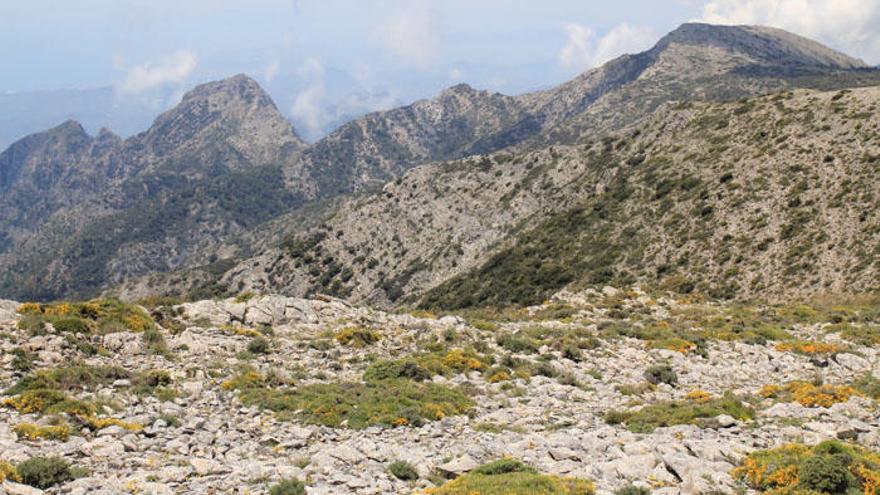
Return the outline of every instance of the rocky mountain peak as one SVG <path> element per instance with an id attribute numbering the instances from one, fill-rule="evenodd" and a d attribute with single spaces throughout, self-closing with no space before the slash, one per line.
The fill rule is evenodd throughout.
<path id="1" fill-rule="evenodd" d="M 275 108 L 275 105 L 269 96 L 255 80 L 244 74 L 238 74 L 228 78 L 199 85 L 185 94 L 182 100 L 182 104 L 204 101 L 207 101 L 214 105 L 228 107 L 238 105 L 252 106 L 256 108 L 263 107 Z"/>
<path id="2" fill-rule="evenodd" d="M 657 53 L 665 50 L 673 44 L 720 48 L 730 52 L 744 55 L 758 62 L 784 66 L 799 66 L 844 69 L 859 69 L 868 67 L 863 61 L 843 54 L 814 41 L 781 29 L 762 26 L 730 26 L 699 23 L 686 23 L 662 38 L 651 51 Z"/>
<path id="3" fill-rule="evenodd" d="M 268 163 L 278 159 L 278 151 L 283 148 L 295 151 L 305 146 L 287 119 L 280 113 L 272 100 L 256 81 L 242 73 L 229 78 L 200 85 L 186 93 L 178 105 L 158 117 L 151 129 L 143 135 L 143 143 L 155 153 L 167 155 L 182 147 L 195 150 L 207 147 L 230 146 L 253 163 Z"/>

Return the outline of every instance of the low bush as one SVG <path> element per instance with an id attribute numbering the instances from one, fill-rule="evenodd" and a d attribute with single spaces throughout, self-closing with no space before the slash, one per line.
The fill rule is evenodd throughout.
<path id="1" fill-rule="evenodd" d="M 427 490 L 426 493 L 436 495 L 470 495 L 474 494 L 487 495 L 592 495 L 595 491 L 593 484 L 588 480 L 573 478 L 564 478 L 556 476 L 540 474 L 533 468 L 517 460 L 500 460 L 477 468 L 471 472 L 461 476 L 438 487 Z"/>
<path id="2" fill-rule="evenodd" d="M 674 387 L 678 381 L 677 373 L 668 365 L 658 365 L 656 366 L 652 366 L 647 369 L 644 374 L 645 379 L 651 384 L 656 385 L 663 383 Z"/>
<path id="3" fill-rule="evenodd" d="M 830 407 L 836 403 L 845 402 L 854 396 L 861 395 L 859 391 L 852 387 L 844 385 L 839 386 L 833 385 L 818 385 L 801 381 L 792 381 L 783 386 L 775 385 L 766 385 L 757 393 L 762 397 L 775 399 L 782 402 L 797 402 L 806 407 Z"/>
<path id="4" fill-rule="evenodd" d="M 741 399 L 727 392 L 723 397 L 709 400 L 691 400 L 669 401 L 652 404 L 633 411 L 621 411 L 613 410 L 606 413 L 605 420 L 610 424 L 625 424 L 630 431 L 637 433 L 650 433 L 657 428 L 683 424 L 700 424 L 701 420 L 707 420 L 725 414 L 729 415 L 739 420 L 751 419 L 754 415 L 754 411 L 751 407 L 744 405 Z"/>
<path id="5" fill-rule="evenodd" d="M 373 382 L 385 380 L 402 379 L 407 379 L 415 381 L 424 381 L 432 378 L 432 373 L 420 365 L 415 360 L 405 359 L 392 361 L 384 360 L 372 364 L 365 370 L 363 378 L 368 382 Z"/>
<path id="6" fill-rule="evenodd" d="M 21 378 L 12 388 L 8 390 L 6 394 L 17 394 L 27 390 L 50 389 L 66 391 L 77 390 L 93 390 L 98 387 L 112 384 L 115 380 L 131 378 L 131 373 L 119 366 L 93 366 L 75 363 L 67 366 L 43 369 Z"/>
<path id="7" fill-rule="evenodd" d="M 289 480 L 284 480 L 272 486 L 269 491 L 269 495 L 305 495 L 306 493 L 305 485 L 300 481 L 296 479 L 287 479 Z"/>
<path id="8" fill-rule="evenodd" d="M 846 347 L 833 343 L 829 343 L 814 341 L 794 341 L 790 342 L 783 342 L 776 345 L 777 350 L 783 352 L 792 352 L 803 355 L 810 356 L 824 355 L 826 356 L 835 354 L 846 350 Z"/>
<path id="9" fill-rule="evenodd" d="M 633 485 L 629 484 L 614 491 L 614 495 L 650 495 L 651 491 L 647 488 Z"/>
<path id="10" fill-rule="evenodd" d="M 880 455 L 863 447 L 834 440 L 828 440 L 811 447 L 801 444 L 788 444 L 774 449 L 755 452 L 746 457 L 732 474 L 750 488 L 762 493 L 785 493 L 838 494 L 855 495 L 859 494 L 874 495 L 880 492 Z"/>
<path id="11" fill-rule="evenodd" d="M 256 354 L 268 354 L 270 351 L 270 342 L 266 338 L 262 337 L 256 337 L 250 341 L 247 346 L 247 351 Z"/>
<path id="12" fill-rule="evenodd" d="M 47 489 L 51 487 L 74 480 L 74 475 L 68 462 L 61 458 L 57 457 L 35 457 L 21 463 L 15 468 L 22 483 L 41 489 Z"/>
<path id="13" fill-rule="evenodd" d="M 376 331 L 362 327 L 348 327 L 339 331 L 335 336 L 335 338 L 339 344 L 357 348 L 362 348 L 376 343 L 381 339 L 381 335 Z"/>
<path id="14" fill-rule="evenodd" d="M 112 299 L 96 299 L 86 302 L 41 304 L 37 303 L 25 303 L 19 306 L 18 312 L 23 315 L 22 321 L 28 320 L 26 325 L 31 328 L 37 328 L 49 321 L 59 332 L 90 333 L 96 331 L 103 333 L 107 333 L 126 330 L 140 332 L 155 328 L 155 323 L 152 319 L 141 307 Z"/>
<path id="15" fill-rule="evenodd" d="M 411 464 L 405 461 L 393 461 L 388 467 L 388 472 L 398 479 L 405 481 L 417 480 L 419 476 L 417 469 Z"/>
<path id="16" fill-rule="evenodd" d="M 44 439 L 65 441 L 69 437 L 71 432 L 70 427 L 65 424 L 46 426 L 29 423 L 20 423 L 13 428 L 13 430 L 19 438 L 23 438 L 32 441 Z"/>

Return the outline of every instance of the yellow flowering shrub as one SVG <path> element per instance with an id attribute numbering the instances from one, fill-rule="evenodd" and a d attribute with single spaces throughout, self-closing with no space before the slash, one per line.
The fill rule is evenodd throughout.
<path id="1" fill-rule="evenodd" d="M 43 426 L 32 423 L 21 423 L 12 428 L 18 437 L 33 441 L 42 439 L 57 440 L 64 441 L 70 436 L 70 427 L 66 425 Z"/>
<path id="2" fill-rule="evenodd" d="M 8 462 L 4 461 L 0 461 L 0 482 L 8 480 L 16 482 L 20 482 L 21 478 L 16 469 L 15 466 Z"/>
<path id="3" fill-rule="evenodd" d="M 738 467 L 733 470 L 732 475 L 752 489 L 762 493 L 778 495 L 798 495 L 849 494 L 880 495 L 880 455 L 863 447 L 835 440 L 829 440 L 812 447 L 801 444 L 787 444 L 774 449 L 755 452 L 746 457 Z"/>
<path id="4" fill-rule="evenodd" d="M 701 403 L 710 401 L 712 398 L 711 394 L 701 389 L 693 389 L 684 397 L 688 400 Z"/>
<path id="5" fill-rule="evenodd" d="M 357 348 L 362 348 L 373 344 L 377 342 L 381 339 L 381 335 L 377 332 L 371 329 L 355 326 L 357 327 L 346 327 L 339 331 L 335 336 L 336 341 L 340 344 Z"/>
<path id="6" fill-rule="evenodd" d="M 42 314 L 43 310 L 41 305 L 39 303 L 27 302 L 29 303 L 24 303 L 18 306 L 17 313 L 24 315 L 35 315 Z"/>
<path id="7" fill-rule="evenodd" d="M 844 385 L 815 385 L 811 383 L 800 381 L 792 381 L 783 386 L 775 385 L 765 385 L 758 393 L 761 397 L 777 399 L 786 402 L 797 402 L 806 407 L 830 407 L 834 404 L 848 401 L 852 396 L 861 396 L 862 394 L 852 387 Z"/>
<path id="8" fill-rule="evenodd" d="M 776 345 L 776 350 L 783 352 L 793 352 L 806 355 L 824 355 L 833 354 L 844 351 L 845 347 L 837 344 L 814 341 L 793 341 L 791 342 L 783 342 Z"/>

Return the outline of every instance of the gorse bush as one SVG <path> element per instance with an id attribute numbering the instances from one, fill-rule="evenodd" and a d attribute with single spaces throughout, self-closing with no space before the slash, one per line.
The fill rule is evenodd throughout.
<path id="1" fill-rule="evenodd" d="M 858 390 L 850 386 L 820 385 L 799 381 L 792 381 L 782 386 L 770 384 L 765 386 L 757 393 L 762 397 L 776 399 L 782 402 L 797 402 L 806 407 L 822 407 L 827 408 L 837 403 L 848 401 L 851 397 L 861 395 Z"/>
<path id="2" fill-rule="evenodd" d="M 335 339 L 342 345 L 358 348 L 366 347 L 375 343 L 381 339 L 381 335 L 377 332 L 373 330 L 361 327 L 349 327 L 341 330 L 335 335 Z"/>
<path id="3" fill-rule="evenodd" d="M 834 440 L 828 440 L 811 447 L 801 444 L 789 444 L 770 450 L 765 450 L 752 453 L 733 471 L 733 475 L 747 485 L 751 489 L 766 493 L 806 493 L 836 495 L 875 495 L 880 493 L 880 455 L 863 447 Z"/>
<path id="4" fill-rule="evenodd" d="M 88 302 L 43 304 L 35 303 L 25 303 L 19 306 L 18 311 L 23 317 L 23 321 L 30 331 L 38 331 L 46 322 L 50 323 L 60 332 L 86 334 L 94 332 L 106 333 L 124 331 L 142 332 L 155 328 L 155 323 L 149 315 L 140 307 L 113 299 L 96 299 Z"/>
<path id="5" fill-rule="evenodd" d="M 426 493 L 436 495 L 471 495 L 475 494 L 486 495 L 592 495 L 595 490 L 591 481 L 574 478 L 564 478 L 556 476 L 540 474 L 537 470 L 517 460 L 505 459 L 481 466 L 467 474 L 461 476 L 438 487 L 427 490 Z"/>

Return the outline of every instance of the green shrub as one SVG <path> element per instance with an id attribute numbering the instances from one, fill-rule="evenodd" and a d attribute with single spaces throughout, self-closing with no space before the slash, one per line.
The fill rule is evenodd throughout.
<path id="1" fill-rule="evenodd" d="M 151 353 L 168 357 L 170 356 L 170 351 L 167 346 L 167 344 L 163 335 L 157 328 L 149 328 L 143 332 L 142 339 L 146 347 Z"/>
<path id="2" fill-rule="evenodd" d="M 419 474 L 415 467 L 411 464 L 405 461 L 398 460 L 391 463 L 388 467 L 388 471 L 397 478 L 404 481 L 409 481 L 419 479 Z"/>
<path id="3" fill-rule="evenodd" d="M 610 424 L 625 424 L 629 430 L 638 433 L 649 433 L 659 427 L 665 427 L 682 424 L 695 424 L 701 421 L 721 415 L 727 414 L 739 420 L 745 420 L 753 417 L 754 412 L 749 406 L 744 406 L 739 398 L 730 394 L 726 394 L 721 398 L 706 401 L 688 400 L 662 402 L 645 406 L 635 411 L 610 411 L 605 414 L 605 421 Z"/>
<path id="4" fill-rule="evenodd" d="M 563 478 L 556 476 L 540 474 L 533 468 L 518 461 L 510 459 L 505 459 L 487 464 L 429 491 L 435 495 L 470 495 L 474 494 L 489 495 L 593 495 L 594 487 L 591 481 L 574 478 Z"/>
<path id="5" fill-rule="evenodd" d="M 507 458 L 494 461 L 483 465 L 473 470 L 473 474 L 488 475 L 497 475 L 501 474 L 521 472 L 536 473 L 536 469 L 517 459 Z"/>
<path id="6" fill-rule="evenodd" d="M 71 317 L 55 317 L 48 319 L 57 332 L 66 333 L 87 334 L 91 332 L 91 328 L 86 320 L 82 318 L 70 316 Z"/>
<path id="7" fill-rule="evenodd" d="M 247 346 L 247 351 L 256 354 L 268 354 L 270 350 L 270 342 L 266 338 L 260 337 L 256 337 L 250 341 Z"/>
<path id="8" fill-rule="evenodd" d="M 26 314 L 18 321 L 17 328 L 33 336 L 36 336 L 45 333 L 45 321 L 42 316 L 31 314 Z"/>
<path id="9" fill-rule="evenodd" d="M 836 440 L 828 440 L 811 447 L 801 444 L 786 444 L 771 450 L 758 451 L 751 454 L 731 473 L 734 477 L 744 482 L 749 488 L 765 493 L 806 493 L 831 495 L 842 494 L 876 494 L 880 477 L 880 464 L 877 453 L 855 444 L 850 444 Z"/>
<path id="10" fill-rule="evenodd" d="M 856 487 L 856 480 L 846 467 L 853 460 L 843 455 L 818 455 L 804 460 L 799 467 L 798 472 L 799 485 L 806 490 L 823 493 L 840 494 L 846 493 L 850 487 Z"/>
<path id="11" fill-rule="evenodd" d="M 661 383 L 667 384 L 674 387 L 678 381 L 677 373 L 668 365 L 657 365 L 648 368 L 645 373 L 644 376 L 647 381 L 652 384 L 657 385 Z"/>
<path id="12" fill-rule="evenodd" d="M 305 485 L 300 481 L 296 479 L 287 479 L 289 480 L 284 480 L 272 486 L 269 491 L 269 495 L 306 495 Z"/>
<path id="13" fill-rule="evenodd" d="M 31 371 L 35 366 L 35 362 L 37 358 L 36 354 L 21 348 L 17 348 L 12 351 L 14 357 L 11 363 L 14 370 L 25 372 Z"/>
<path id="14" fill-rule="evenodd" d="M 82 364 L 73 364 L 69 366 L 43 369 L 21 378 L 12 388 L 7 391 L 8 394 L 18 394 L 28 390 L 49 389 L 69 391 L 73 390 L 90 389 L 111 384 L 116 380 L 130 378 L 130 372 L 118 366 L 93 366 Z"/>
<path id="15" fill-rule="evenodd" d="M 629 484 L 614 491 L 614 495 L 650 495 L 651 491 L 647 488 L 633 485 Z"/>
<path id="16" fill-rule="evenodd" d="M 370 382 L 394 379 L 407 379 L 415 381 L 424 381 L 432 378 L 432 374 L 426 369 L 413 360 L 403 360 L 389 361 L 385 360 L 374 363 L 367 368 L 364 373 L 364 380 Z"/>
<path id="17" fill-rule="evenodd" d="M 501 334 L 496 338 L 496 342 L 498 345 L 511 352 L 518 353 L 527 353 L 532 354 L 538 352 L 538 347 L 535 342 L 527 337 L 509 334 Z"/>
<path id="18" fill-rule="evenodd" d="M 349 327 L 341 330 L 335 335 L 335 339 L 342 345 L 358 348 L 366 347 L 375 343 L 381 339 L 381 335 L 376 331 L 362 327 Z"/>
<path id="19" fill-rule="evenodd" d="M 35 457 L 21 463 L 17 466 L 17 471 L 23 483 L 41 489 L 46 489 L 59 484 L 65 483 L 74 479 L 70 466 L 65 460 L 58 457 Z"/>

